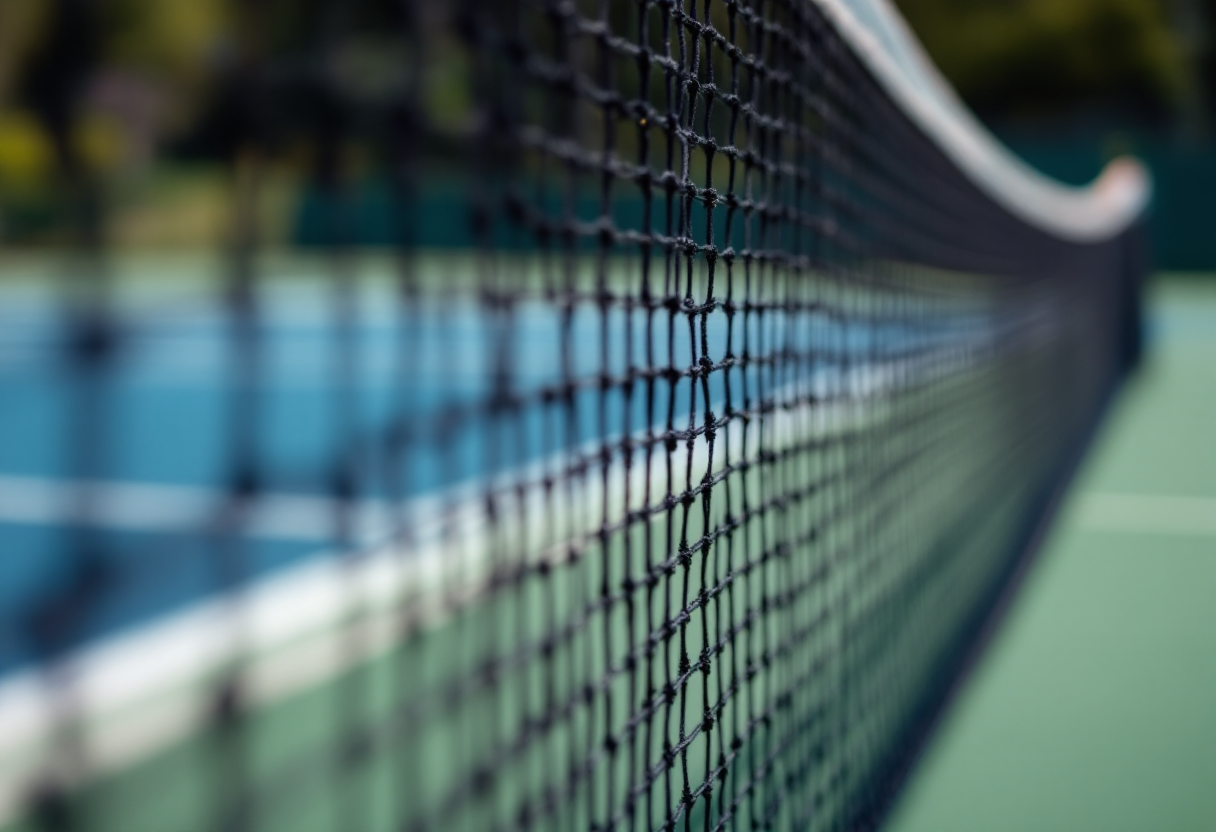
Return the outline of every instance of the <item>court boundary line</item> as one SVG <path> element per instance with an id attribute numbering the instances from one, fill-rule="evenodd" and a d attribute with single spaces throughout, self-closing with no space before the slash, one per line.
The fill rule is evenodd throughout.
<path id="1" fill-rule="evenodd" d="M 387 652 L 399 640 L 404 610 L 422 628 L 435 627 L 477 598 L 490 583 L 486 566 L 494 544 L 486 538 L 485 492 L 508 495 L 519 482 L 540 482 L 554 470 L 565 471 L 571 457 L 601 448 L 600 439 L 496 475 L 393 505 L 364 506 L 364 517 L 399 512 L 413 529 L 409 539 L 367 541 L 341 550 L 325 551 L 217 599 L 197 602 L 134 631 L 111 636 L 48 665 L 20 670 L 0 678 L 0 724 L 19 726 L 0 736 L 0 826 L 23 817 L 32 790 L 50 783 L 70 790 L 133 764 L 187 737 L 213 715 L 214 683 L 236 664 L 242 666 L 242 705 L 253 711 L 319 684 Z M 742 429 L 729 430 L 715 445 L 715 467 L 725 459 L 788 446 L 791 441 L 824 438 L 878 425 L 890 416 L 886 401 L 893 394 L 969 373 L 989 358 L 990 344 L 977 342 L 964 349 L 936 348 L 918 357 L 855 367 L 826 401 L 811 378 L 785 384 L 766 397 L 758 428 L 749 432 L 745 447 Z M 667 464 L 652 472 L 635 466 L 626 492 L 626 465 L 617 459 L 609 469 L 579 479 L 577 522 L 530 554 L 535 563 L 560 563 L 572 541 L 586 541 L 594 530 L 626 515 L 623 494 L 666 493 Z M 502 511 L 494 530 L 497 537 L 536 540 L 552 534 L 552 518 L 569 495 L 543 499 L 530 488 L 522 528 L 516 511 Z M 667 452 L 673 475 L 697 484 L 709 469 L 708 444 L 701 437 Z M 281 508 L 307 505 L 278 494 L 267 499 Z M 66 754 L 60 739 L 72 735 L 76 756 Z M 635 431 L 635 439 L 653 438 L 658 426 Z"/>
<path id="2" fill-rule="evenodd" d="M 1065 515 L 1066 521 L 1079 531 L 1097 533 L 1142 534 L 1177 536 L 1216 537 L 1216 498 L 1176 495 L 1133 494 L 1106 492 L 1083 492 L 1077 495 L 1075 503 Z"/>
<path id="3" fill-rule="evenodd" d="M 425 497 L 402 509 L 419 522 L 412 541 L 392 540 L 366 545 L 353 560 L 327 550 L 228 595 L 193 604 L 134 631 L 111 636 L 47 667 L 23 669 L 0 680 L 0 723 L 16 727 L 0 737 L 0 825 L 22 818 L 31 790 L 49 782 L 70 789 L 118 771 L 182 740 L 208 721 L 213 710 L 213 684 L 236 663 L 242 665 L 242 706 L 254 711 L 331 679 L 390 650 L 400 637 L 404 609 L 423 628 L 435 627 L 480 596 L 489 585 L 487 563 L 494 543 L 486 537 L 485 483 L 454 488 L 455 494 Z M 744 442 L 741 429 L 716 444 L 714 467 L 730 456 L 782 447 L 811 428 L 816 438 L 865 427 L 882 418 L 881 398 L 895 387 L 893 377 L 854 397 L 829 404 L 803 397 L 797 409 L 775 407 Z M 601 526 L 602 506 L 614 517 L 624 518 L 626 465 L 616 460 L 606 475 L 583 477 L 577 502 L 586 508 L 576 525 L 531 555 L 535 562 L 559 563 L 568 554 L 567 542 Z M 684 442 L 670 452 L 672 476 L 697 482 L 710 470 L 708 446 L 702 437 L 689 449 Z M 532 540 L 544 536 L 555 506 L 533 493 L 522 532 Z M 565 452 L 504 475 L 509 482 L 537 479 L 570 456 Z M 630 474 L 629 494 L 645 495 L 647 474 L 665 495 L 666 464 L 651 472 L 636 466 Z M 509 539 L 520 533 L 515 512 L 503 511 L 493 533 Z M 66 730 L 77 740 L 81 758 L 69 758 L 57 742 Z"/>

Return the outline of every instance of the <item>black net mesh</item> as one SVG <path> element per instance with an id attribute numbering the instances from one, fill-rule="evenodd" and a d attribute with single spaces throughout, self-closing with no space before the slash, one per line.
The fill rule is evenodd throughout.
<path id="1" fill-rule="evenodd" d="M 857 829 L 874 825 L 989 613 L 1023 560 L 1106 400 L 1136 355 L 1137 228 L 1090 245 L 1064 241 L 1027 224 L 987 196 L 891 100 L 809 0 L 250 1 L 225 8 L 227 38 L 199 70 L 203 102 L 153 154 L 211 171 L 222 200 L 222 246 L 136 257 L 119 244 L 122 193 L 93 173 L 75 136 L 98 73 L 117 64 L 111 36 L 132 22 L 100 1 L 56 0 L 18 92 L 52 141 L 56 174 L 43 277 L 16 309 L 0 383 L 6 390 L 3 539 L 20 591 L 0 595 L 0 685 L 26 726 L 0 749 L 0 827 L 17 830 L 428 830 Z"/>

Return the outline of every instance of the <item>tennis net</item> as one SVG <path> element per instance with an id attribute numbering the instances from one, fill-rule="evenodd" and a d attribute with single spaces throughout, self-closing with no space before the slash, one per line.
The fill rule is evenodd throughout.
<path id="1" fill-rule="evenodd" d="M 1124 161 L 1087 190 L 1050 183 L 1007 155 L 957 103 L 884 0 L 336 0 L 211 4 L 222 37 L 191 74 L 201 103 L 165 117 L 175 131 L 150 153 L 198 174 L 221 198 L 224 244 L 201 255 L 131 253 L 121 190 L 94 168 L 85 129 L 97 112 L 139 112 L 119 32 L 140 29 L 102 4 L 56 0 L 24 70 L 23 100 L 49 141 L 57 174 L 40 256 L 9 257 L 0 371 L 8 412 L 2 415 L 0 653 L 0 825 L 5 830 L 830 830 L 874 828 L 992 617 L 1030 556 L 1105 404 L 1138 356 L 1144 174 Z M 151 201 L 171 213 L 171 188 Z"/>

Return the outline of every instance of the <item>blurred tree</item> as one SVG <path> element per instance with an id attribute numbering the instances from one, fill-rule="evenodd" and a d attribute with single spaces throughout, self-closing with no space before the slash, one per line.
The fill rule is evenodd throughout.
<path id="1" fill-rule="evenodd" d="M 18 79 L 18 71 L 41 36 L 42 30 L 46 27 L 47 5 L 39 0 L 4 0 L 0 5 L 0 110 L 11 99 Z"/>
<path id="2" fill-rule="evenodd" d="M 206 70 L 208 55 L 216 48 L 217 40 L 225 30 L 229 3 L 225 0 L 110 0 L 111 33 L 108 55 L 112 61 L 170 73 L 179 78 L 193 77 Z"/>
<path id="3" fill-rule="evenodd" d="M 1203 140 L 1211 133 L 1213 113 L 1216 109 L 1216 57 L 1213 53 L 1216 37 L 1216 4 L 1211 0 L 1170 0 L 1172 22 L 1180 48 L 1189 66 L 1191 81 L 1184 93 L 1182 104 L 1182 115 L 1186 132 L 1190 138 Z"/>
<path id="4" fill-rule="evenodd" d="M 150 160 L 157 142 L 191 120 L 204 99 L 212 74 L 213 56 L 223 44 L 228 0 L 79 0 L 51 3 L 40 0 L 1 0 L 0 5 L 0 182 L 44 180 L 46 152 L 33 150 L 38 143 L 51 144 L 62 159 L 70 144 L 82 161 L 97 169 Z"/>
<path id="5" fill-rule="evenodd" d="M 53 149 L 42 125 L 32 113 L 18 107 L 15 102 L 23 82 L 20 71 L 41 39 L 47 26 L 47 6 L 37 0 L 7 0 L 0 3 L 0 196 L 17 193 L 25 196 L 45 182 L 54 166 Z"/>
<path id="6" fill-rule="evenodd" d="M 1157 121 L 1170 120 L 1182 107 L 1194 83 L 1192 64 L 1172 24 L 1170 0 L 896 0 L 899 7 L 940 68 L 972 107 L 985 117 L 1048 115 L 1079 111 L 1115 111 Z"/>

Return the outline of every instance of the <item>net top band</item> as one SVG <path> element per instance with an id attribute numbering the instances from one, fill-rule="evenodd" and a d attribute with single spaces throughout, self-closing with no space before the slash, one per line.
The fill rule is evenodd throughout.
<path id="1" fill-rule="evenodd" d="M 1060 239 L 1078 243 L 1092 243 L 1112 239 L 1138 220 L 1147 208 L 1152 194 L 1152 179 L 1142 164 L 1128 156 L 1112 161 L 1095 181 L 1084 187 L 1069 186 L 1047 177 L 1025 164 L 999 142 L 961 102 L 888 0 L 814 0 L 881 86 L 925 134 L 951 156 L 963 173 L 987 194 L 1020 219 Z"/>

